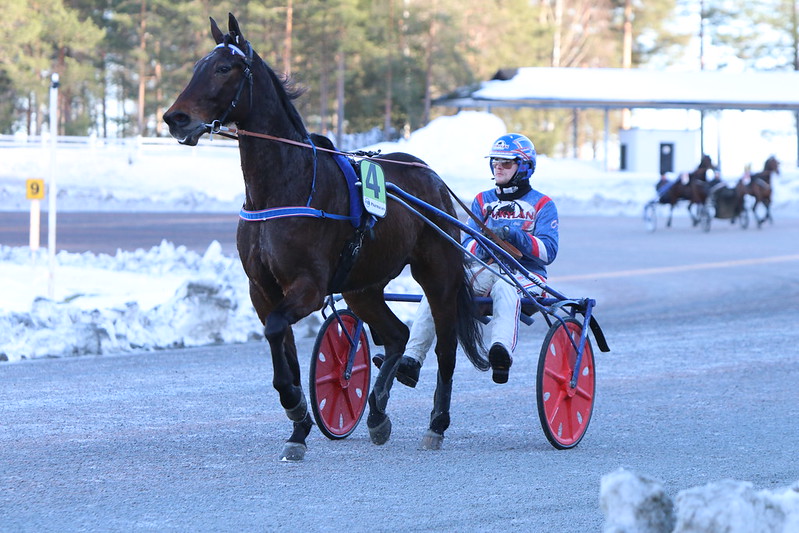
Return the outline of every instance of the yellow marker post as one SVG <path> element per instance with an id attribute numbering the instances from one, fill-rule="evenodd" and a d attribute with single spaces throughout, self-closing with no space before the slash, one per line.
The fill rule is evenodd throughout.
<path id="1" fill-rule="evenodd" d="M 26 179 L 26 198 L 31 200 L 30 215 L 30 229 L 29 246 L 32 252 L 38 250 L 40 245 L 40 200 L 44 199 L 45 189 L 43 179 Z"/>

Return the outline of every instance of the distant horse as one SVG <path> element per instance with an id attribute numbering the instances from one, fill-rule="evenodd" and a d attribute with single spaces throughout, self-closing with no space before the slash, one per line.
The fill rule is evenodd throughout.
<path id="1" fill-rule="evenodd" d="M 755 197 L 755 203 L 751 208 L 759 229 L 766 220 L 773 223 L 773 219 L 771 215 L 770 208 L 772 192 L 771 177 L 773 173 L 779 174 L 779 162 L 774 156 L 770 156 L 765 162 L 763 171 L 750 175 L 748 171 L 745 174 L 739 181 L 736 188 L 740 195 L 749 195 Z M 757 207 L 762 204 L 765 208 L 765 214 L 762 218 L 758 216 Z"/>
<path id="2" fill-rule="evenodd" d="M 429 300 L 435 323 L 439 372 L 429 426 L 421 446 L 438 450 L 448 425 L 457 342 L 479 370 L 488 370 L 479 322 L 473 313 L 473 295 L 467 279 L 462 249 L 446 241 L 436 230 L 394 201 L 389 201 L 386 215 L 369 229 L 349 214 L 351 205 L 343 168 L 331 152 L 334 145 L 325 137 L 308 133 L 292 101 L 300 94 L 273 72 L 243 36 L 236 18 L 230 13 L 226 35 L 211 18 L 211 32 L 217 47 L 196 63 L 191 81 L 163 116 L 173 136 L 183 144 L 194 146 L 202 135 L 229 123 L 236 123 L 246 197 L 237 233 L 237 248 L 250 284 L 250 297 L 261 321 L 270 347 L 274 369 L 273 385 L 294 428 L 281 453 L 281 460 L 296 461 L 304 459 L 312 418 L 308 411 L 291 325 L 322 307 L 326 295 L 340 292 L 351 309 L 368 324 L 377 343 L 385 344 L 386 357 L 369 397 L 370 412 L 367 421 L 372 442 L 383 445 L 389 438 L 392 426 L 385 410 L 399 361 L 410 331 L 388 307 L 383 296 L 384 287 L 409 264 L 411 272 Z M 388 182 L 454 216 L 455 212 L 446 186 L 433 170 L 410 154 L 394 153 L 372 159 L 382 167 Z M 453 224 L 439 221 L 439 226 L 458 242 L 460 233 Z M 254 213 L 275 214 L 260 221 L 247 220 Z"/>
<path id="3" fill-rule="evenodd" d="M 717 167 L 712 162 L 711 157 L 704 153 L 698 166 L 695 170 L 688 174 L 690 189 L 691 187 L 689 210 L 691 214 L 694 227 L 700 222 L 700 213 L 706 203 L 711 187 L 716 184 L 720 183 Z M 697 205 L 696 213 L 691 212 L 691 207 Z"/>
<path id="4" fill-rule="evenodd" d="M 662 177 L 656 186 L 658 193 L 658 201 L 662 204 L 670 205 L 669 215 L 666 226 L 670 228 L 674 208 L 680 200 L 688 200 L 688 211 L 694 227 L 700 222 L 699 211 L 706 201 L 708 193 L 708 171 L 716 170 L 709 155 L 703 155 L 699 165 L 694 171 L 681 173 L 679 177 L 670 183 Z"/>
<path id="5" fill-rule="evenodd" d="M 694 193 L 691 187 L 687 173 L 683 173 L 673 181 L 669 181 L 665 176 L 655 185 L 658 192 L 658 202 L 670 206 L 669 215 L 666 224 L 667 227 L 671 227 L 674 209 L 677 203 L 682 200 L 687 200 L 689 203 L 689 215 L 694 216 L 690 209 Z"/>

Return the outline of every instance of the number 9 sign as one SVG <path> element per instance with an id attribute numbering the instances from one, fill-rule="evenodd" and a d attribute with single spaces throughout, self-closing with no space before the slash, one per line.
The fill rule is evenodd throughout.
<path id="1" fill-rule="evenodd" d="M 43 199 L 45 191 L 44 190 L 44 179 L 26 179 L 26 198 L 30 200 L 39 199 Z"/>

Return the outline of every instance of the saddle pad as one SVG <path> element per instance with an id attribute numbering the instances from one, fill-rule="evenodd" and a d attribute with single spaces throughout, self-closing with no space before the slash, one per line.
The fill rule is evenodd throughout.
<path id="1" fill-rule="evenodd" d="M 334 159 L 343 173 L 345 178 L 349 195 L 349 215 L 351 218 L 351 224 L 356 228 L 360 227 L 362 222 L 364 210 L 360 192 L 356 189 L 356 184 L 359 180 L 350 159 L 343 155 L 339 154 L 333 154 Z"/>

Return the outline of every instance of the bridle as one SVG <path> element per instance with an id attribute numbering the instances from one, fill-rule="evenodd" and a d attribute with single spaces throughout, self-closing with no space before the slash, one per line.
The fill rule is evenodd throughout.
<path id="1" fill-rule="evenodd" d="M 253 77 L 252 70 L 253 50 L 249 41 L 245 41 L 245 51 L 230 42 L 229 35 L 225 35 L 223 42 L 218 44 L 214 49 L 226 48 L 230 51 L 232 55 L 241 57 L 244 64 L 244 68 L 243 75 L 238 87 L 235 95 L 228 108 L 220 118 L 203 125 L 204 130 L 212 136 L 214 133 L 222 134 L 223 126 L 229 116 L 237 106 L 245 85 L 249 84 L 250 106 L 252 106 L 253 94 Z"/>

